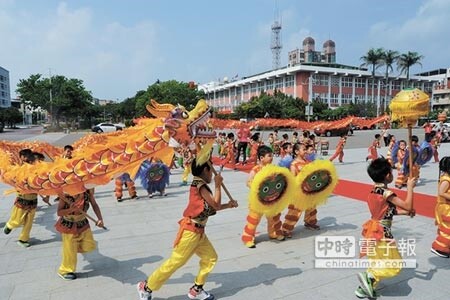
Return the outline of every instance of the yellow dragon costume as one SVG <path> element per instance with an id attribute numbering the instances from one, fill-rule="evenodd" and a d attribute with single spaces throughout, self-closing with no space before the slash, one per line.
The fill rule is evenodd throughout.
<path id="1" fill-rule="evenodd" d="M 286 168 L 273 165 L 268 165 L 261 168 L 256 174 L 251 184 L 249 196 L 249 213 L 247 217 L 247 222 L 241 237 L 243 243 L 250 248 L 256 247 L 254 241 L 257 226 L 261 220 L 262 216 L 266 215 L 268 222 L 268 233 L 270 238 L 274 238 L 282 235 L 281 226 L 280 215 L 283 210 L 289 206 L 289 209 L 285 219 L 292 223 L 292 228 L 297 222 L 300 216 L 297 212 L 312 209 L 325 203 L 337 184 L 338 178 L 334 164 L 328 160 L 316 160 L 304 166 L 299 174 L 295 176 Z"/>
<path id="2" fill-rule="evenodd" d="M 295 184 L 296 188 L 295 197 L 293 197 L 291 202 L 283 224 L 282 225 L 284 233 L 287 237 L 291 237 L 294 228 L 303 211 L 305 215 L 305 223 L 311 222 L 315 225 L 317 221 L 317 211 L 316 207 L 325 204 L 328 198 L 338 183 L 338 178 L 334 164 L 328 160 L 315 160 L 308 163 L 302 167 L 300 172 L 295 177 Z"/>
<path id="3" fill-rule="evenodd" d="M 171 104 L 160 104 L 153 100 L 146 108 L 157 119 L 139 119 L 136 126 L 124 129 L 123 131 L 110 134 L 102 134 L 90 135 L 77 142 L 72 160 L 59 158 L 61 152 L 54 147 L 44 143 L 37 143 L 33 145 L 25 143 L 4 142 L 0 144 L 2 150 L 0 154 L 0 180 L 14 187 L 18 192 L 26 194 L 35 193 L 42 195 L 57 195 L 62 192 L 71 195 L 79 194 L 95 186 L 109 183 L 111 179 L 127 172 L 134 176 L 144 160 L 159 159 L 166 163 L 170 162 L 173 156 L 173 149 L 169 145 L 185 143 L 189 144 L 201 141 L 204 146 L 198 156 L 206 160 L 215 139 L 216 135 L 209 124 L 210 109 L 204 100 L 199 100 L 193 111 L 188 111 L 181 106 L 175 106 Z M 20 164 L 18 158 L 18 150 L 28 148 L 45 153 L 54 161 L 50 162 L 38 162 L 34 164 Z"/>
<path id="4" fill-rule="evenodd" d="M 267 225 L 269 237 L 274 238 L 282 237 L 280 217 L 281 212 L 289 205 L 291 196 L 295 193 L 294 177 L 287 168 L 281 167 L 271 164 L 264 166 L 257 166 L 253 168 L 258 168 L 250 187 L 249 200 L 249 212 L 247 218 L 247 223 L 242 234 L 241 238 L 243 242 L 247 247 L 252 248 L 256 246 L 254 241 L 256 232 L 256 228 L 264 214 L 267 218 Z"/>

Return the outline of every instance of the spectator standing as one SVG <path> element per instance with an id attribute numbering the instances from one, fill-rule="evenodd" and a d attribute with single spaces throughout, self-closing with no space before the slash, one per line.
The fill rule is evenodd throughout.
<path id="1" fill-rule="evenodd" d="M 243 152 L 243 161 L 241 162 L 245 163 L 246 161 L 246 152 L 249 140 L 251 136 L 250 130 L 246 123 L 247 122 L 242 121 L 240 127 L 237 131 L 238 148 L 235 160 L 235 163 L 238 164 L 241 151 Z"/>

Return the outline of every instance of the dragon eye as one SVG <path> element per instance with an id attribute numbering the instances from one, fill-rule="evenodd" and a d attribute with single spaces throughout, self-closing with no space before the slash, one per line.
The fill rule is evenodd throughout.
<path id="1" fill-rule="evenodd" d="M 187 112 L 183 111 L 182 114 L 182 118 L 185 119 L 189 118 L 189 116 Z"/>

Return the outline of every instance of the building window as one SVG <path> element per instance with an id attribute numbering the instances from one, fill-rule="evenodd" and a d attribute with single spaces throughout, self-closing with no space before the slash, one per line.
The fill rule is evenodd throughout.
<path id="1" fill-rule="evenodd" d="M 353 85 L 353 78 L 351 77 L 342 77 L 342 87 L 352 87 Z"/>
<path id="2" fill-rule="evenodd" d="M 265 88 L 264 85 L 266 84 L 263 82 L 259 82 L 258 85 L 258 90 L 259 92 L 263 92 Z"/>
<path id="3" fill-rule="evenodd" d="M 242 92 L 242 88 L 240 87 L 236 87 L 236 95 L 239 96 L 240 96 Z"/>
<path id="4" fill-rule="evenodd" d="M 331 86 L 339 86 L 339 77 L 335 76 L 331 76 Z"/>
<path id="5" fill-rule="evenodd" d="M 251 86 L 251 91 L 249 92 L 253 93 L 256 93 L 257 91 L 257 83 L 252 83 Z"/>
<path id="6" fill-rule="evenodd" d="M 286 87 L 294 86 L 294 77 L 293 75 L 290 75 L 286 76 Z"/>
<path id="7" fill-rule="evenodd" d="M 267 90 L 273 90 L 273 87 L 274 81 L 270 79 L 271 80 L 267 80 Z"/>
<path id="8" fill-rule="evenodd" d="M 338 94 L 332 93 L 330 95 L 330 105 L 331 107 L 335 107 L 338 106 L 339 102 L 338 104 Z"/>
<path id="9" fill-rule="evenodd" d="M 365 88 L 366 86 L 365 81 L 367 80 L 364 78 L 355 78 L 355 87 L 358 88 Z"/>
<path id="10" fill-rule="evenodd" d="M 398 80 L 396 80 L 392 82 L 393 86 L 392 87 L 393 90 L 400 90 L 401 84 L 402 83 Z"/>
<path id="11" fill-rule="evenodd" d="M 346 105 L 351 103 L 350 102 L 352 101 L 352 94 L 342 94 L 341 97 L 341 101 L 342 105 Z"/>
<path id="12" fill-rule="evenodd" d="M 278 90 L 283 88 L 283 78 L 276 78 L 275 83 L 275 89 L 279 89 Z"/>
<path id="13" fill-rule="evenodd" d="M 248 85 L 244 85 L 243 88 L 243 93 L 245 94 L 249 93 L 250 86 Z"/>
<path id="14" fill-rule="evenodd" d="M 324 103 L 328 104 L 328 94 L 326 93 L 314 93 L 313 95 L 313 99 L 317 101 L 322 101 L 320 102 Z"/>
<path id="15" fill-rule="evenodd" d="M 322 86 L 328 86 L 329 76 L 327 75 L 313 75 L 313 85 Z"/>

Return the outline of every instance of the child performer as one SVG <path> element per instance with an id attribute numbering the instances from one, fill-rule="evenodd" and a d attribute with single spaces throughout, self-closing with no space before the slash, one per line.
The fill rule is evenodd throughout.
<path id="1" fill-rule="evenodd" d="M 293 148 L 294 156 L 294 160 L 291 165 L 290 168 L 291 173 L 296 177 L 303 167 L 310 162 L 307 158 L 309 155 L 313 153 L 313 146 L 310 144 L 304 144 L 296 143 Z M 300 217 L 303 211 L 298 209 L 291 203 L 288 207 L 288 212 L 282 225 L 282 228 L 284 236 L 290 238 L 292 237 L 292 232 Z M 309 229 L 319 230 L 320 228 L 317 224 L 317 209 L 313 208 L 305 211 L 304 222 L 305 220 L 304 226 Z"/>
<path id="2" fill-rule="evenodd" d="M 89 189 L 83 193 L 73 196 L 63 194 L 59 194 L 60 201 L 58 205 L 57 214 L 59 217 L 55 226 L 56 230 L 61 233 L 62 239 L 62 261 L 57 273 L 63 280 L 75 280 L 77 277 L 75 273 L 77 262 L 77 253 L 85 253 L 93 251 L 96 246 L 90 226 L 85 214 L 91 204 L 98 220 L 95 226 L 104 227 L 102 215 L 99 207 L 95 199 L 93 189 Z"/>
<path id="3" fill-rule="evenodd" d="M 412 148 L 411 150 L 407 148 L 407 151 L 409 151 L 409 154 L 416 152 L 419 153 L 420 146 L 418 142 L 420 141 L 416 135 L 412 135 L 411 140 L 411 144 Z M 412 168 L 408 171 L 412 172 L 412 177 L 416 178 L 416 183 L 420 183 L 420 165 L 418 165 L 414 160 Z M 410 163 L 408 162 L 403 162 L 406 163 Z"/>
<path id="4" fill-rule="evenodd" d="M 371 215 L 371 219 L 364 224 L 362 234 L 365 239 L 376 242 L 371 251 L 366 253 L 363 247 L 361 255 L 367 255 L 369 260 L 369 266 L 372 260 L 400 260 L 401 256 L 399 252 L 391 232 L 391 228 L 392 220 L 394 215 L 405 215 L 414 216 L 415 212 L 412 206 L 413 196 L 413 190 L 415 182 L 415 178 L 409 178 L 407 184 L 407 195 L 405 200 L 401 199 L 386 186 L 393 181 L 392 167 L 389 162 L 384 158 L 379 158 L 372 161 L 368 167 L 367 171 L 374 183 L 373 189 L 368 196 L 367 201 Z M 389 266 L 370 268 L 366 271 L 358 274 L 358 278 L 361 284 L 355 291 L 356 296 L 360 298 L 371 298 L 376 297 L 375 290 L 376 287 L 382 279 L 390 278 L 398 275 L 401 270 L 400 263 L 397 267 Z"/>
<path id="5" fill-rule="evenodd" d="M 291 164 L 293 160 L 293 147 L 291 143 L 287 142 L 288 143 L 284 143 L 282 147 L 283 151 L 285 154 L 283 158 L 282 157 L 278 163 L 278 165 L 290 169 Z"/>
<path id="6" fill-rule="evenodd" d="M 250 141 L 250 153 L 249 158 L 247 161 L 248 164 L 256 164 L 257 162 L 257 151 L 260 145 L 261 145 L 260 141 L 260 137 L 259 133 L 254 133 L 251 138 Z"/>
<path id="7" fill-rule="evenodd" d="M 191 299 L 214 299 L 214 296 L 205 291 L 203 287 L 209 274 L 214 267 L 217 261 L 217 253 L 205 233 L 205 227 L 209 217 L 213 215 L 218 211 L 228 208 L 233 208 L 238 206 L 237 201 L 231 200 L 225 204 L 221 204 L 221 184 L 223 179 L 220 173 L 214 177 L 215 187 L 214 195 L 208 185 L 212 180 L 213 171 L 210 162 L 197 166 L 194 158 L 192 165 L 192 174 L 194 178 L 190 187 L 189 202 L 183 214 L 183 218 L 179 221 L 180 227 L 174 243 L 174 247 L 171 257 L 167 260 L 145 280 L 138 283 L 137 288 L 140 300 L 148 300 L 152 298 L 152 292 L 160 289 L 163 284 L 168 280 L 173 273 L 181 267 L 195 254 L 200 257 L 200 269 L 194 281 L 194 285 L 189 289 L 188 296 Z"/>
<path id="8" fill-rule="evenodd" d="M 63 152 L 62 157 L 66 159 L 72 159 L 72 155 L 74 150 L 73 146 L 69 145 L 65 145 L 64 147 L 64 151 Z"/>
<path id="9" fill-rule="evenodd" d="M 227 134 L 227 140 L 225 146 L 227 149 L 227 154 L 225 158 L 221 161 L 221 169 L 223 169 L 223 168 L 226 163 L 230 163 L 232 168 L 235 170 L 236 170 L 235 159 L 235 143 L 234 134 L 231 132 Z"/>
<path id="10" fill-rule="evenodd" d="M 433 149 L 433 153 L 434 161 L 435 163 L 439 162 L 439 155 L 438 150 L 440 143 L 439 144 L 439 139 L 436 134 L 436 131 L 431 131 L 430 136 L 430 143 Z"/>
<path id="11" fill-rule="evenodd" d="M 118 202 L 122 202 L 123 190 L 123 189 L 124 184 L 128 191 L 129 195 L 131 199 L 134 199 L 138 197 L 136 191 L 135 185 L 133 180 L 131 179 L 130 174 L 125 172 L 120 176 L 115 179 L 115 195 Z"/>
<path id="12" fill-rule="evenodd" d="M 247 223 L 242 234 L 241 238 L 246 247 L 251 248 L 256 248 L 255 241 L 256 228 L 260 221 L 263 215 L 250 209 L 247 218 Z M 259 164 L 253 167 L 249 175 L 247 182 L 247 186 L 250 188 L 252 183 L 255 176 L 263 167 L 268 165 L 272 163 L 273 159 L 273 152 L 268 146 L 262 145 L 258 148 L 258 154 Z M 270 239 L 276 239 L 280 241 L 284 240 L 284 236 L 282 234 L 281 228 L 280 213 L 272 217 L 267 217 L 267 228 Z"/>
<path id="13" fill-rule="evenodd" d="M 288 133 L 287 135 L 286 133 L 282 135 L 282 140 L 280 142 L 280 156 L 281 160 L 286 154 L 284 150 L 283 144 L 284 145 L 285 143 L 289 143 L 289 138 Z"/>
<path id="14" fill-rule="evenodd" d="M 442 158 L 439 164 L 440 178 L 439 177 L 438 193 L 437 202 L 435 210 L 436 225 L 438 226 L 438 235 L 436 239 L 433 243 L 430 251 L 440 257 L 449 258 L 450 256 L 450 187 L 450 157 L 447 156 Z"/>
<path id="15" fill-rule="evenodd" d="M 374 139 L 371 145 L 368 149 L 369 154 L 366 158 L 366 161 L 370 160 L 374 160 L 378 158 L 378 154 L 377 149 L 380 148 L 380 144 L 381 136 L 380 134 L 375 134 Z"/>
<path id="16" fill-rule="evenodd" d="M 341 133 L 339 142 L 337 144 L 335 152 L 333 156 L 328 159 L 331 161 L 333 161 L 337 156 L 340 163 L 343 163 L 344 151 L 343 152 L 346 143 L 347 135 L 346 133 Z"/>
<path id="17" fill-rule="evenodd" d="M 406 142 L 405 140 L 401 140 L 397 143 L 399 148 L 397 152 L 396 162 L 395 166 L 398 172 L 397 177 L 395 181 L 395 187 L 401 189 L 406 183 L 406 177 L 405 177 L 403 165 L 405 156 L 406 156 Z"/>
<path id="18" fill-rule="evenodd" d="M 293 132 L 292 139 L 292 145 L 295 145 L 298 141 L 299 143 L 298 132 Z"/>
<path id="19" fill-rule="evenodd" d="M 386 155 L 386 159 L 391 163 L 392 167 L 394 167 L 394 164 L 392 156 L 392 152 L 394 147 L 396 143 L 396 140 L 394 135 L 390 135 L 390 139 L 388 145 L 388 147 Z"/>
<path id="20" fill-rule="evenodd" d="M 11 215 L 4 227 L 3 230 L 5 234 L 9 234 L 12 230 L 20 226 L 24 226 L 23 227 L 18 239 L 17 244 L 25 248 L 30 247 L 29 239 L 34 219 L 38 201 L 38 195 L 33 193 L 34 194 L 22 194 L 17 191 L 15 201 L 13 207 L 11 211 Z M 19 155 L 22 161 L 22 168 L 28 167 L 30 165 L 36 163 L 36 157 L 32 151 L 28 149 L 24 149 L 19 152 Z M 48 204 L 48 200 L 44 201 Z"/>

